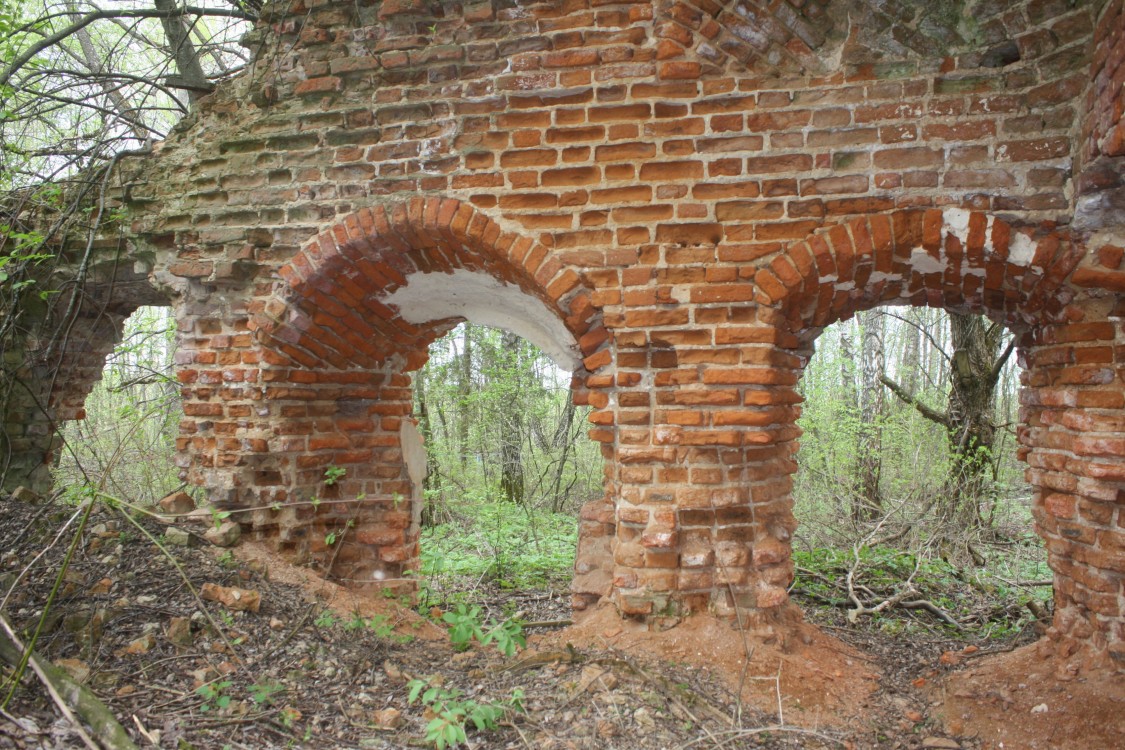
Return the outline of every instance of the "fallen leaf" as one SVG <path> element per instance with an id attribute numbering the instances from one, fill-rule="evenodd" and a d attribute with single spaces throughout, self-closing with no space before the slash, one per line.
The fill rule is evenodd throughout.
<path id="1" fill-rule="evenodd" d="M 235 587 L 226 587 L 211 583 L 204 583 L 200 590 L 200 595 L 204 600 L 217 601 L 232 610 L 243 610 L 257 613 L 260 607 L 261 599 L 261 594 L 257 590 L 242 589 Z"/>

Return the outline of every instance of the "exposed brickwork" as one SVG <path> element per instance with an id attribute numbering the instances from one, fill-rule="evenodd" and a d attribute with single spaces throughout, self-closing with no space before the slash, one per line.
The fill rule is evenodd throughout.
<path id="1" fill-rule="evenodd" d="M 73 271 L 80 267 L 77 254 L 73 266 L 62 265 L 52 278 L 43 279 L 26 294 L 27 301 L 19 321 L 4 321 L 20 332 L 20 343 L 6 350 L 0 385 L 3 420 L 0 435 L 0 486 L 9 491 L 22 485 L 44 491 L 50 484 L 49 470 L 59 446 L 55 433 L 58 422 L 84 418 L 84 401 L 102 373 L 107 356 L 119 340 L 125 319 L 141 305 L 167 304 L 167 297 L 153 289 L 144 272 L 135 272 L 132 259 L 122 264 L 118 258 L 120 244 L 114 241 L 91 246 L 93 261 L 87 265 L 81 294 L 75 297 L 77 286 Z M 41 299 L 35 292 L 46 288 L 60 291 Z M 87 250 L 86 238 L 82 238 L 80 254 Z M 63 247 L 59 252 L 66 258 L 68 250 Z"/>
<path id="2" fill-rule="evenodd" d="M 136 242 L 157 251 L 156 281 L 176 297 L 185 415 L 180 443 L 185 474 L 218 501 L 254 509 L 247 524 L 297 556 L 330 560 L 323 533 L 356 522 L 335 559 L 336 573 L 353 580 L 394 579 L 418 559 L 417 495 L 404 458 L 412 371 L 425 361 L 427 345 L 455 321 L 407 322 L 383 299 L 419 275 L 469 270 L 502 280 L 538 300 L 581 347 L 574 398 L 593 407 L 591 435 L 607 459 L 606 498 L 582 510 L 575 605 L 610 595 L 623 613 L 661 622 L 692 610 L 744 611 L 749 624 L 784 636 L 794 520 L 790 498 L 800 399 L 794 389 L 821 328 L 877 304 L 915 304 L 986 313 L 1018 332 L 1026 371 L 1020 439 L 1060 596 L 1054 634 L 1062 647 L 1125 657 L 1125 495 L 1122 367 L 1125 217 L 1087 209 L 1078 186 L 1088 173 L 1122 174 L 1101 143 L 1120 126 L 1120 87 L 1091 85 L 1120 68 L 1120 2 L 820 2 L 815 0 L 570 2 L 386 0 L 363 6 L 307 0 L 275 6 L 248 42 L 259 56 L 252 70 L 212 95 L 151 163 L 129 177 Z M 348 480 L 327 489 L 320 479 L 327 465 L 348 466 Z"/>
<path id="3" fill-rule="evenodd" d="M 1125 112 L 1125 7 L 1120 0 L 1106 1 L 1097 22 L 1094 36 L 1091 72 L 1085 95 L 1085 115 L 1079 140 L 1075 170 L 1074 191 L 1077 198 L 1074 219 L 1074 226 L 1084 229 L 1096 229 L 1105 225 L 1125 223 L 1125 125 L 1122 118 Z"/>

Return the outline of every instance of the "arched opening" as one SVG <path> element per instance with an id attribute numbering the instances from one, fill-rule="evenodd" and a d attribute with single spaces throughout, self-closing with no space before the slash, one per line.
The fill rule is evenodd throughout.
<path id="1" fill-rule="evenodd" d="M 142 268 L 101 257 L 91 262 L 84 279 L 51 279 L 55 291 L 27 292 L 26 309 L 21 312 L 20 325 L 12 327 L 0 379 L 2 410 L 0 437 L 0 481 L 6 491 L 24 487 L 43 494 L 51 489 L 52 469 L 59 460 L 62 437 L 57 433 L 61 424 L 83 418 L 85 399 L 102 375 L 107 358 L 120 340 L 126 319 L 144 305 L 167 305 L 167 296 L 153 287 Z"/>
<path id="2" fill-rule="evenodd" d="M 580 507 L 604 495 L 601 447 L 587 439 L 589 407 L 575 405 L 571 392 L 572 372 L 566 359 L 561 367 L 541 348 L 509 330 L 465 322 L 431 345 L 429 362 L 414 374 L 414 416 L 425 441 L 427 469 L 423 492 L 419 572 L 432 599 L 444 602 L 457 592 L 472 590 L 501 593 L 512 590 L 538 589 L 553 592 L 543 600 L 568 609 L 570 598 L 562 595 L 574 573 Z"/>
<path id="3" fill-rule="evenodd" d="M 250 322 L 257 350 L 247 355 L 260 367 L 260 387 L 222 369 L 181 371 L 181 381 L 216 383 L 216 387 L 190 389 L 192 403 L 186 403 L 185 438 L 194 455 L 191 478 L 208 488 L 211 499 L 239 512 L 249 530 L 273 541 L 281 551 L 314 564 L 337 579 L 357 585 L 412 587 L 411 571 L 417 571 L 428 458 L 414 408 L 413 374 L 428 361 L 430 345 L 464 320 L 501 327 L 538 345 L 572 376 L 573 395 L 579 406 L 590 401 L 586 388 L 591 372 L 609 363 L 605 332 L 580 278 L 549 258 L 545 248 L 501 232 L 497 226 L 460 201 L 421 200 L 360 211 L 312 242 L 280 271 L 283 280 L 257 305 L 260 312 Z"/>
<path id="4" fill-rule="evenodd" d="M 783 316 L 794 340 L 787 348 L 807 360 L 815 338 L 830 324 L 886 303 L 936 307 L 964 313 L 984 313 L 1018 331 L 1019 355 L 1023 364 L 1018 456 L 1027 462 L 1026 478 L 1032 489 L 1031 509 L 1038 533 L 1043 537 L 1053 577 L 1056 611 L 1048 636 L 1068 656 L 1081 647 L 1095 654 L 1120 652 L 1123 634 L 1120 604 L 1114 593 L 1120 586 L 1120 530 L 1112 525 L 1122 493 L 1122 475 L 1116 461 L 1121 408 L 1118 352 L 1113 346 L 1119 317 L 1112 298 L 1082 297 L 1070 279 L 1086 251 L 1063 232 L 1029 234 L 988 215 L 957 209 L 900 212 L 857 219 L 817 233 L 768 261 L 756 274 L 762 300 Z"/>
<path id="5" fill-rule="evenodd" d="M 806 611 L 815 608 L 830 624 L 844 624 L 844 612 L 890 632 L 947 630 L 946 635 L 978 636 L 1019 633 L 1045 614 L 1051 591 L 1043 539 L 1035 531 L 1031 508 L 1032 489 L 1023 477 L 1026 466 L 1018 457 L 1020 369 L 1013 353 L 1017 339 L 1003 326 L 976 314 L 950 314 L 938 308 L 873 307 L 823 330 L 798 386 L 805 401 L 799 423 L 803 430 L 794 485 L 795 512 L 800 524 L 793 541 L 797 572 L 793 592 Z"/>
<path id="6" fill-rule="evenodd" d="M 56 487 L 73 489 L 91 483 L 113 496 L 132 503 L 150 506 L 181 485 L 175 460 L 177 430 L 182 414 L 178 385 L 174 377 L 175 323 L 169 307 L 141 306 L 125 319 L 120 337 L 104 360 L 104 366 L 74 418 L 59 424 L 60 445 L 53 470 L 53 482 Z"/>

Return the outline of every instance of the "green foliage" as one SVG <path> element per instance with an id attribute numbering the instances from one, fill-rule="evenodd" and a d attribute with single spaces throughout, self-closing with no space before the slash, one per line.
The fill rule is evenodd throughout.
<path id="1" fill-rule="evenodd" d="M 805 400 L 798 424 L 805 431 L 797 458 L 800 468 L 794 479 L 795 513 L 802 525 L 798 536 L 808 547 L 849 547 L 864 534 L 852 521 L 855 498 L 861 495 L 860 460 L 873 434 L 879 434 L 877 459 L 878 485 L 884 504 L 879 515 L 889 514 L 888 528 L 911 528 L 901 543 L 912 549 L 925 545 L 936 532 L 934 521 L 944 499 L 941 489 L 949 485 L 952 463 L 945 428 L 923 417 L 917 409 L 900 401 L 887 388 L 881 395 L 885 406 L 874 424 L 865 424 L 859 403 L 880 394 L 854 393 L 853 386 L 862 391 L 864 325 L 861 318 L 828 327 L 817 340 L 817 351 L 807 364 L 798 388 Z M 923 403 L 943 412 L 949 399 L 951 334 L 947 314 L 939 310 L 890 310 L 882 332 L 883 372 L 900 382 Z M 1030 518 L 1024 499 L 1030 494 L 1023 479 L 1023 466 L 1016 457 L 1014 435 L 1006 429 L 998 429 L 992 452 L 983 451 L 976 457 L 988 467 L 988 494 L 983 514 L 993 527 L 1013 531 L 1029 528 Z M 993 420 L 998 426 L 1018 422 L 1018 371 L 1013 359 L 1001 372 Z"/>
<path id="2" fill-rule="evenodd" d="M 330 610 L 323 610 L 313 622 L 317 627 L 329 629 L 341 624 L 344 630 L 350 632 L 365 629 L 372 631 L 378 638 L 387 639 L 402 644 L 413 642 L 414 637 L 410 635 L 402 635 L 395 633 L 395 626 L 386 615 L 377 615 L 370 618 L 364 618 L 358 613 L 354 613 L 340 624 Z"/>
<path id="3" fill-rule="evenodd" d="M 457 604 L 453 611 L 443 613 L 442 619 L 449 627 L 450 638 L 455 650 L 462 651 L 469 649 L 473 639 L 483 645 L 494 643 L 499 651 L 506 656 L 512 656 L 517 649 L 526 646 L 522 625 L 518 620 L 509 618 L 501 622 L 491 619 L 487 624 L 483 622 L 480 606 L 462 604 Z"/>
<path id="4" fill-rule="evenodd" d="M 443 614 L 442 620 L 449 625 L 450 638 L 455 650 L 463 651 L 468 649 L 474 639 L 483 642 L 484 636 L 481 618 L 481 608 L 477 606 L 468 606 L 464 604 L 458 604 L 454 610 Z"/>
<path id="5" fill-rule="evenodd" d="M 221 710 L 226 708 L 230 705 L 232 698 L 226 692 L 232 685 L 231 680 L 224 680 L 220 682 L 215 682 L 204 684 L 194 691 L 203 698 L 204 702 L 201 707 L 202 711 L 206 712 L 214 710 Z"/>
<path id="6" fill-rule="evenodd" d="M 506 702 L 479 702 L 462 697 L 462 692 L 455 688 L 444 688 L 418 678 L 408 682 L 408 704 L 420 703 L 428 708 L 433 715 L 426 727 L 425 740 L 440 750 L 467 743 L 467 728 L 469 721 L 479 731 L 489 731 L 498 728 L 500 721 L 510 712 L 522 712 L 523 691 L 516 688 Z"/>
<path id="7" fill-rule="evenodd" d="M 324 471 L 324 484 L 327 486 L 333 486 L 340 480 L 346 476 L 347 470 L 344 468 L 331 465 Z"/>
<path id="8" fill-rule="evenodd" d="M 257 705 L 268 705 L 272 703 L 277 695 L 285 693 L 287 689 L 285 685 L 276 682 L 268 681 L 260 683 L 256 683 L 249 686 L 250 697 Z"/>
<path id="9" fill-rule="evenodd" d="M 534 510 L 469 494 L 462 499 L 458 512 L 459 519 L 423 529 L 421 545 L 421 574 L 435 584 L 445 577 L 462 577 L 487 578 L 503 588 L 531 588 L 567 579 L 572 574 L 577 537 L 577 520 L 573 515 Z"/>
<path id="10" fill-rule="evenodd" d="M 602 493 L 602 458 L 599 446 L 585 437 L 587 408 L 575 408 L 571 402 L 570 373 L 563 371 L 533 345 L 494 329 L 464 323 L 431 345 L 429 362 L 415 374 L 415 408 L 426 443 L 430 468 L 426 484 L 426 522 L 447 522 L 460 514 L 464 495 L 509 499 L 538 508 L 574 513 L 582 503 Z"/>
<path id="11" fill-rule="evenodd" d="M 100 382 L 95 385 L 85 403 L 86 419 L 61 424 L 60 433 L 66 443 L 53 476 L 57 487 L 78 487 L 89 481 L 96 485 L 104 481 L 106 493 L 143 505 L 150 505 L 182 486 L 175 463 L 176 447 L 175 443 L 182 414 L 178 384 L 172 374 L 175 330 L 174 322 L 168 308 L 141 308 L 126 321 L 122 339 L 108 359 Z"/>

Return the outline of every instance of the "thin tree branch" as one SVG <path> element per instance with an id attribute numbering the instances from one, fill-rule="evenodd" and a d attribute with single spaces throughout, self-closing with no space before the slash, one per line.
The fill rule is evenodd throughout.
<path id="1" fill-rule="evenodd" d="M 919 331 L 929 340 L 931 344 L 946 361 L 950 359 L 949 355 L 945 353 L 944 348 L 925 327 L 914 321 L 889 310 L 885 310 L 883 314 L 887 316 L 895 318 L 909 325 Z"/>
<path id="2" fill-rule="evenodd" d="M 1016 347 L 1016 338 L 1013 336 L 1002 354 L 997 359 L 989 375 L 988 383 L 994 388 L 1006 363 Z"/>
<path id="3" fill-rule="evenodd" d="M 171 10 L 146 9 L 124 10 L 98 9 L 83 16 L 67 26 L 35 43 L 11 63 L 0 76 L 0 86 L 6 85 L 13 75 L 42 51 L 58 43 L 98 20 L 113 18 L 152 18 L 165 19 L 181 17 L 188 14 L 195 15 L 207 15 L 241 19 L 248 21 L 256 20 L 251 15 L 235 9 L 216 9 L 193 6 L 185 6 Z"/>
<path id="4" fill-rule="evenodd" d="M 896 395 L 902 401 L 912 406 L 924 417 L 929 420 L 942 425 L 948 429 L 952 428 L 948 413 L 939 412 L 923 403 L 915 396 L 906 391 L 903 387 L 885 375 L 880 375 L 880 381 Z"/>

